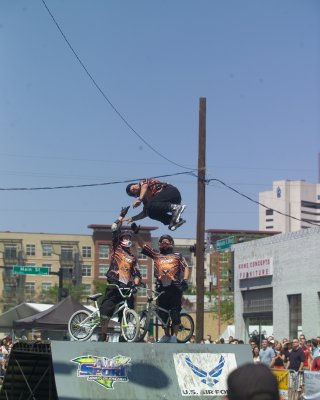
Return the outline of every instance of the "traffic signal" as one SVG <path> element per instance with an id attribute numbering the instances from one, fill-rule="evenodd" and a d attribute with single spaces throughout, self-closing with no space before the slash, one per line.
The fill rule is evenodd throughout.
<path id="1" fill-rule="evenodd" d="M 234 268 L 233 266 L 229 268 L 228 273 L 228 290 L 233 292 L 234 290 Z"/>
<path id="2" fill-rule="evenodd" d="M 195 256 L 196 252 L 196 244 L 192 245 L 189 247 L 190 252 L 194 254 Z"/>

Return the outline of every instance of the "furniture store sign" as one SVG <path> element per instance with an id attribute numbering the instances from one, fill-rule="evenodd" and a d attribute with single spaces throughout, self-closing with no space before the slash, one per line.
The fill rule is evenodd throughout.
<path id="1" fill-rule="evenodd" d="M 262 258 L 260 259 L 255 259 L 245 262 L 239 263 L 237 268 L 239 279 L 245 279 L 256 278 L 273 275 L 273 258 Z"/>

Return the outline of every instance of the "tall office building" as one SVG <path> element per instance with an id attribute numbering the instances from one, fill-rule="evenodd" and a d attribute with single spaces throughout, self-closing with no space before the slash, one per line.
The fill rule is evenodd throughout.
<path id="1" fill-rule="evenodd" d="M 259 192 L 259 203 L 267 207 L 259 206 L 259 230 L 264 231 L 276 231 L 286 233 L 312 227 L 316 225 L 320 226 L 320 183 L 310 183 L 303 180 L 279 180 L 273 182 L 273 191 Z"/>

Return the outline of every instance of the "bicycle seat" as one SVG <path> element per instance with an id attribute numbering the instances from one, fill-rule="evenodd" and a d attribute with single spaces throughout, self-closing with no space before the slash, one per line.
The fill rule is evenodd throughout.
<path id="1" fill-rule="evenodd" d="M 95 301 L 96 300 L 103 295 L 102 293 L 98 293 L 93 295 L 87 296 L 88 299 Z"/>

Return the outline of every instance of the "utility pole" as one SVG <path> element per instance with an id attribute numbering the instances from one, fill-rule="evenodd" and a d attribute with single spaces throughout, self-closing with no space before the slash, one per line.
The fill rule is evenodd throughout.
<path id="1" fill-rule="evenodd" d="M 197 229 L 196 252 L 196 284 L 197 300 L 196 323 L 196 340 L 198 344 L 204 338 L 204 268 L 205 246 L 204 233 L 205 235 L 205 175 L 206 177 L 205 162 L 206 136 L 206 98 L 200 98 L 199 107 L 199 131 L 198 154 L 198 183 L 197 206 Z"/>

